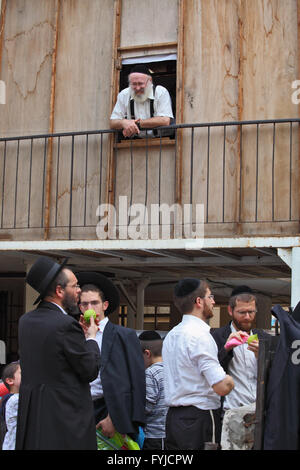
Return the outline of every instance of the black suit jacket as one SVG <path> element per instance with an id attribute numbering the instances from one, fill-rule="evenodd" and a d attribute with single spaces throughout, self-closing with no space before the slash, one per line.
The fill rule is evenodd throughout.
<path id="1" fill-rule="evenodd" d="M 103 333 L 103 337 L 101 349 L 101 366 L 100 373 L 106 407 L 114 425 L 117 431 L 121 433 L 137 433 L 139 425 L 144 425 L 145 421 L 145 404 L 146 400 L 145 369 L 140 343 L 134 330 L 116 325 L 109 321 L 106 325 Z"/>
<path id="2" fill-rule="evenodd" d="M 265 419 L 264 440 L 264 449 L 269 450 L 300 450 L 300 324 L 279 305 L 276 305 L 272 310 L 273 315 L 279 320 L 280 328 L 280 334 L 274 358 L 272 362 L 266 393 Z"/>
<path id="3" fill-rule="evenodd" d="M 209 330 L 214 338 L 218 348 L 218 358 L 221 365 L 227 374 L 230 362 L 233 357 L 233 349 L 229 351 L 224 348 L 224 346 L 230 334 L 232 333 L 231 328 L 231 322 L 223 327 L 218 328 Z M 267 339 L 270 335 L 262 330 L 254 328 L 253 330 L 253 334 L 257 334 L 259 339 Z"/>
<path id="4" fill-rule="evenodd" d="M 97 377 L 100 365 L 100 352 L 97 342 L 93 340 L 86 341 L 82 328 L 76 320 L 70 316 L 66 315 L 54 304 L 47 302 L 41 302 L 36 309 L 23 315 L 19 322 L 19 342 L 21 373 L 21 381 L 16 442 L 16 449 L 45 450 L 79 450 L 96 449 L 96 437 L 93 407 L 89 383 Z"/>

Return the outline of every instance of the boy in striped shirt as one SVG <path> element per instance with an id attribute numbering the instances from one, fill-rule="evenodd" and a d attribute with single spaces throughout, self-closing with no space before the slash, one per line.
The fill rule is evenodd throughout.
<path id="1" fill-rule="evenodd" d="M 165 403 L 163 376 L 162 345 L 163 341 L 160 336 L 156 331 L 145 331 L 139 335 L 144 358 L 146 381 L 146 424 L 144 430 L 145 437 L 143 450 L 152 450 L 157 449 L 164 450 L 165 430 L 165 424 L 168 408 Z"/>

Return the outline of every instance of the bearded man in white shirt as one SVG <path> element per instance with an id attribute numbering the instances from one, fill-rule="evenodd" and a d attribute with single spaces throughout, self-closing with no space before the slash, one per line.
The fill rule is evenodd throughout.
<path id="1" fill-rule="evenodd" d="M 177 283 L 174 290 L 174 303 L 183 315 L 182 321 L 166 335 L 163 345 L 163 353 L 165 396 L 166 402 L 169 407 L 166 423 L 166 449 L 180 449 L 199 450 L 204 449 L 206 442 L 220 443 L 221 431 L 220 404 L 220 397 L 228 394 L 234 387 L 233 379 L 225 373 L 218 360 L 218 352 L 216 344 L 210 333 L 210 328 L 207 322 L 213 315 L 214 298 L 207 283 L 198 279 L 186 278 Z"/>
<path id="2" fill-rule="evenodd" d="M 211 331 L 218 347 L 218 356 L 221 366 L 234 378 L 235 384 L 235 388 L 231 395 L 224 398 L 223 411 L 255 403 L 256 399 L 257 379 L 257 363 L 259 348 L 259 341 L 271 337 L 261 329 L 256 329 L 255 325 L 257 309 L 257 299 L 252 289 L 247 286 L 237 286 L 232 292 L 229 300 L 228 311 L 231 318 L 231 322 L 224 326 Z M 228 343 L 234 338 L 242 340 L 243 336 L 253 335 L 257 334 L 258 340 L 253 340 L 249 345 L 247 342 L 233 346 L 228 346 Z"/>
<path id="3" fill-rule="evenodd" d="M 153 86 L 151 71 L 144 64 L 139 64 L 134 66 L 129 75 L 129 87 L 121 91 L 118 95 L 116 103 L 110 118 L 110 128 L 117 129 L 122 131 L 124 137 L 130 138 L 134 137 L 138 137 L 142 138 L 146 136 L 146 130 L 163 126 L 169 126 L 173 116 L 171 100 L 168 90 L 164 87 L 159 85 Z M 147 136 L 153 136 L 152 131 L 148 131 Z"/>

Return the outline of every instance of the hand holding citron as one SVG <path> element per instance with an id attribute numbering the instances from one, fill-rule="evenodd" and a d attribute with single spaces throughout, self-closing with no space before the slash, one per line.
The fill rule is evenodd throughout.
<path id="1" fill-rule="evenodd" d="M 253 341 L 256 340 L 257 342 L 258 338 L 258 335 L 256 334 L 249 336 L 247 340 L 248 345 L 249 344 Z"/>
<path id="2" fill-rule="evenodd" d="M 94 310 L 93 309 L 89 309 L 84 312 L 84 320 L 88 323 L 90 323 L 90 319 L 92 315 L 96 321 L 96 314 Z"/>

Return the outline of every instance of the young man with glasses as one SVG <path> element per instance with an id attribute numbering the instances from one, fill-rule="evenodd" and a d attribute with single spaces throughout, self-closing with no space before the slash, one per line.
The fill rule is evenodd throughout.
<path id="1" fill-rule="evenodd" d="M 77 274 L 78 281 L 81 287 L 79 307 L 83 316 L 86 310 L 93 309 L 96 314 L 96 322 L 99 328 L 96 338 L 101 354 L 101 368 L 97 377 L 90 385 L 94 408 L 96 427 L 101 429 L 103 434 L 107 437 L 112 437 L 117 430 L 122 434 L 128 434 L 136 440 L 139 430 L 139 426 L 143 426 L 145 422 L 145 414 L 146 392 L 144 362 L 139 340 L 134 330 L 117 325 L 108 320 L 109 315 L 119 307 L 119 295 L 117 289 L 111 280 L 99 273 L 91 272 L 82 272 Z M 79 321 L 85 330 L 86 325 L 82 315 Z"/>
<path id="2" fill-rule="evenodd" d="M 220 442 L 221 430 L 220 408 L 221 404 L 220 397 L 228 394 L 234 386 L 232 378 L 227 375 L 219 363 L 217 346 L 210 333 L 210 328 L 207 322 L 213 315 L 214 298 L 206 282 L 191 278 L 186 278 L 177 283 L 174 290 L 174 303 L 183 316 L 182 321 L 169 332 L 164 340 L 162 353 L 164 366 L 164 382 L 166 403 L 169 407 L 166 420 L 166 448 L 170 450 L 203 450 L 207 442 L 213 443 L 216 448 Z"/>
<path id="3" fill-rule="evenodd" d="M 232 376 L 235 382 L 235 388 L 229 395 L 224 398 L 223 407 L 224 411 L 246 405 L 250 405 L 256 401 L 257 375 L 257 363 L 259 347 L 259 339 L 263 339 L 269 337 L 267 333 L 254 327 L 256 318 L 257 309 L 256 298 L 252 290 L 247 286 L 238 286 L 233 290 L 229 301 L 228 312 L 231 317 L 230 323 L 223 327 L 210 331 L 218 347 L 218 355 L 220 363 L 226 372 Z M 258 334 L 258 340 L 254 340 L 249 344 L 243 341 L 243 336 Z M 236 339 L 236 345 L 232 345 L 232 339 Z"/>

